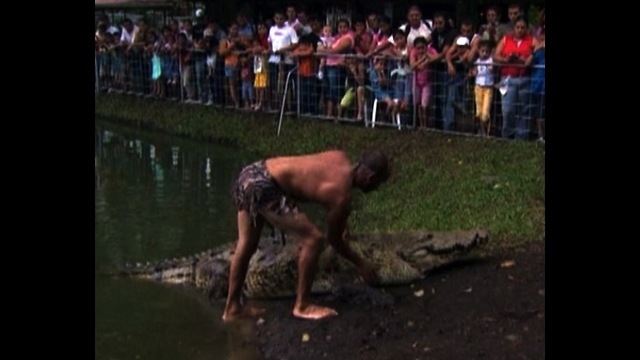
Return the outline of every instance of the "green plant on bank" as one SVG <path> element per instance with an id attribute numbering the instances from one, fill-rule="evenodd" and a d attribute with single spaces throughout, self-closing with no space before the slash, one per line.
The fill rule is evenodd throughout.
<path id="1" fill-rule="evenodd" d="M 194 106 L 115 95 L 96 95 L 95 110 L 96 117 L 139 128 L 154 130 L 206 141 L 215 141 L 244 148 L 263 157 L 279 155 L 308 153 L 331 148 L 339 148 L 347 152 L 354 158 L 364 150 L 378 149 L 388 154 L 392 162 L 393 174 L 389 182 L 378 191 L 367 195 L 366 201 L 358 194 L 350 223 L 351 232 L 377 232 L 422 229 L 441 231 L 479 227 L 488 229 L 492 237 L 490 248 L 519 246 L 531 241 L 543 240 L 545 228 L 545 163 L 543 146 L 537 143 L 441 134 L 436 132 L 399 131 L 388 128 L 372 129 L 348 124 L 338 125 L 332 122 L 300 118 L 284 118 L 280 136 L 276 136 L 279 115 L 230 111 L 212 107 Z"/>

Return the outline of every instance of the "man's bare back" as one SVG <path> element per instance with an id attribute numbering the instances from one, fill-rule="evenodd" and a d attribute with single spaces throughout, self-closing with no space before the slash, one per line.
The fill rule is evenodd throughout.
<path id="1" fill-rule="evenodd" d="M 335 198 L 350 195 L 353 179 L 353 166 L 346 154 L 342 151 L 333 150 L 315 154 L 298 156 L 272 158 L 266 161 L 266 166 L 273 178 L 285 191 L 298 200 L 316 202 L 321 204 L 329 205 L 339 199 Z"/>

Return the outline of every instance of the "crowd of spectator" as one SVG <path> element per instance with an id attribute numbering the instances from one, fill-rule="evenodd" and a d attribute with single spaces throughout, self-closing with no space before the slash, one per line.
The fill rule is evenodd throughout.
<path id="1" fill-rule="evenodd" d="M 499 7 L 490 5 L 484 12 L 487 21 L 477 27 L 471 19 L 463 18 L 455 22 L 444 12 L 436 12 L 431 19 L 424 19 L 420 6 L 411 6 L 402 24 L 392 24 L 391 18 L 374 12 L 337 20 L 335 24 L 329 24 L 304 9 L 289 6 L 283 11 L 276 11 L 272 19 L 254 24 L 241 12 L 224 29 L 217 21 L 205 18 L 203 10 L 197 10 L 194 19 L 172 20 L 154 27 L 143 18 L 134 23 L 126 18 L 120 26 L 113 26 L 107 15 L 99 19 L 95 36 L 97 90 L 179 101 L 189 104 L 216 105 L 251 111 L 289 111 L 300 115 L 358 122 L 370 120 L 372 102 L 378 102 L 378 123 L 393 123 L 396 118 L 416 129 L 436 128 L 446 131 L 468 131 L 484 136 L 544 140 L 545 100 L 545 38 L 544 9 L 535 24 L 530 25 L 520 4 L 508 5 L 507 21 L 502 22 Z M 470 119 L 471 128 L 462 130 L 462 119 Z"/>

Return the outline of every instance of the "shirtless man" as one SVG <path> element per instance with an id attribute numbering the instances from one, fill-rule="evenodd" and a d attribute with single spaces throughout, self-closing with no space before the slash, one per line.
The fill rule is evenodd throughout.
<path id="1" fill-rule="evenodd" d="M 327 209 L 327 240 L 339 254 L 354 264 L 363 280 L 369 284 L 375 284 L 378 278 L 370 263 L 353 252 L 344 236 L 347 232 L 347 220 L 351 210 L 352 188 L 358 188 L 366 193 L 376 189 L 388 179 L 390 170 L 386 156 L 379 152 L 369 152 L 362 155 L 358 162 L 353 165 L 344 152 L 333 150 L 315 154 L 285 157 L 277 157 L 259 161 L 247 166 L 240 172 L 233 189 L 237 208 L 238 242 L 230 267 L 228 296 L 222 320 L 226 322 L 239 318 L 261 315 L 265 310 L 241 304 L 241 293 L 251 257 L 256 252 L 262 228 L 265 221 L 293 236 L 301 243 L 298 258 L 298 280 L 293 315 L 299 318 L 315 320 L 337 315 L 334 309 L 311 304 L 310 293 L 323 243 L 323 233 L 296 205 L 295 201 L 308 201 L 317 203 Z"/>

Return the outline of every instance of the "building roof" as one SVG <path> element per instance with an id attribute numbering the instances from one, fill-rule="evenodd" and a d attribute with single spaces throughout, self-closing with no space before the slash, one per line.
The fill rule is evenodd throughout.
<path id="1" fill-rule="evenodd" d="M 114 9 L 131 8 L 170 8 L 175 6 L 175 0 L 95 0 L 95 8 L 105 9 L 110 8 Z"/>

